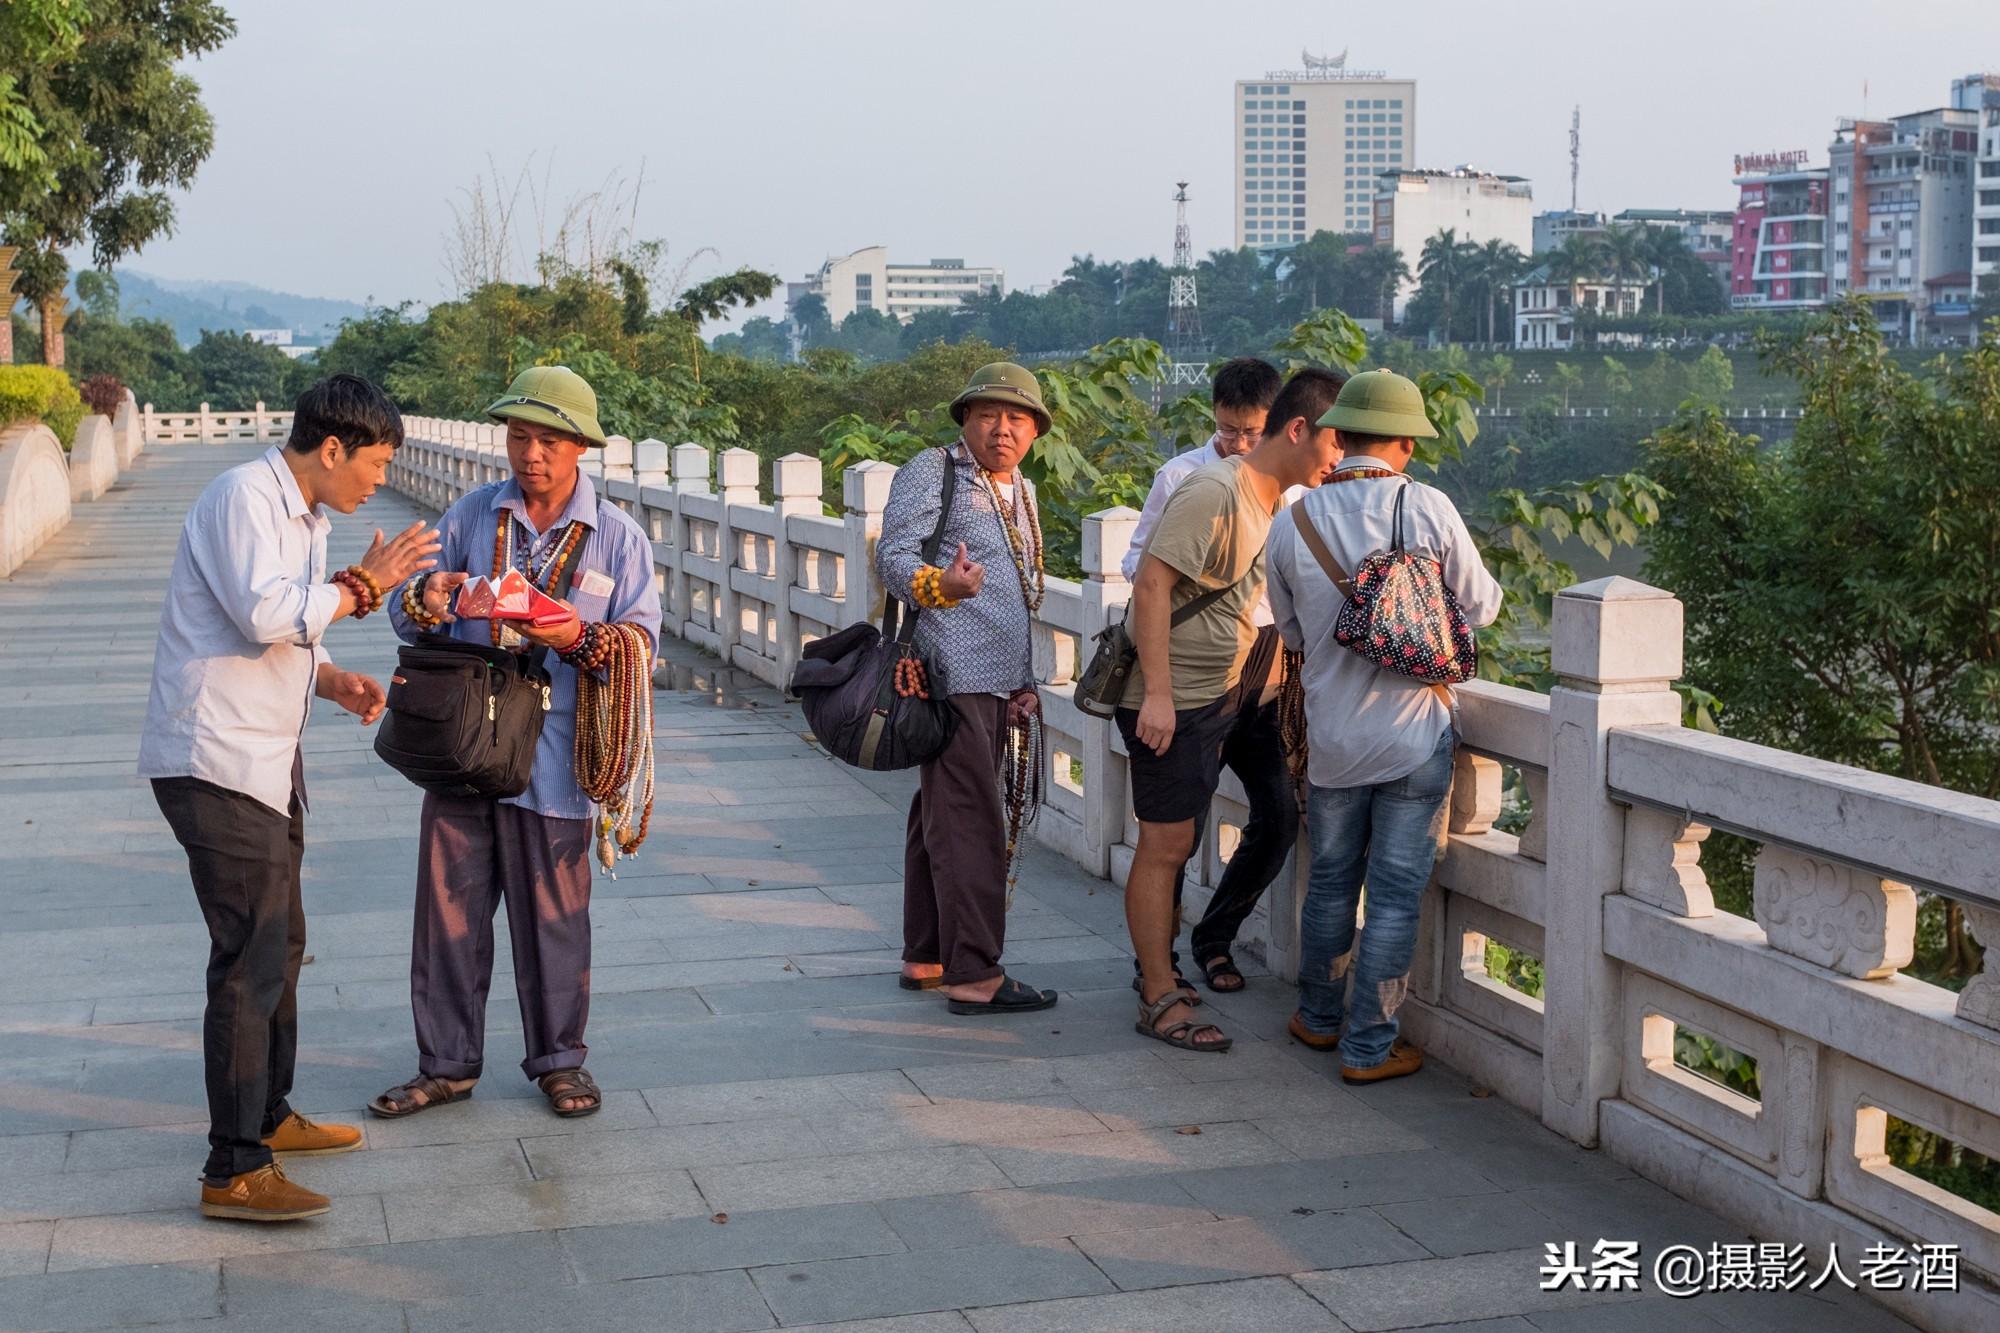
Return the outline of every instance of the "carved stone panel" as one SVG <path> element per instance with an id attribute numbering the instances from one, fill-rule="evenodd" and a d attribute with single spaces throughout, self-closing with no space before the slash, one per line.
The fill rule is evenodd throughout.
<path id="1" fill-rule="evenodd" d="M 1959 996 L 1956 1011 L 1960 1018 L 2000 1030 L 2000 909 L 1967 903 L 1962 907 L 1969 931 L 1985 949 L 1985 964 L 1981 972 L 1971 979 Z"/>
<path id="2" fill-rule="evenodd" d="M 1627 812 L 1624 844 L 1623 889 L 1626 894 L 1681 917 L 1712 917 L 1713 902 L 1708 883 L 1699 863 L 1700 845 L 1712 831 L 1707 826 L 1682 820 L 1679 816 L 1637 806 Z"/>
<path id="3" fill-rule="evenodd" d="M 1772 947 L 1845 974 L 1866 979 L 1888 977 L 1913 957 L 1916 899 L 1910 887 L 1851 867 L 1768 844 L 1759 850 L 1754 871 L 1755 916 Z"/>

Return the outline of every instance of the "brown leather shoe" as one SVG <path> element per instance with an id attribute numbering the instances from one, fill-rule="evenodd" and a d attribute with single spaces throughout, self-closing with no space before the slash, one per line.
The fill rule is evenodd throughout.
<path id="1" fill-rule="evenodd" d="M 1295 1011 L 1288 1023 L 1288 1032 L 1292 1037 L 1311 1049 L 1324 1051 L 1335 1049 L 1339 1042 L 1339 1034 L 1330 1034 L 1316 1033 L 1305 1027 L 1301 1015 Z"/>
<path id="2" fill-rule="evenodd" d="M 1380 1064 L 1362 1070 L 1343 1065 L 1341 1071 L 1343 1081 L 1354 1084 L 1369 1083 L 1410 1075 L 1419 1071 L 1423 1064 L 1423 1054 L 1420 1048 L 1405 1040 L 1399 1038 L 1393 1043 L 1390 1055 Z"/>
<path id="3" fill-rule="evenodd" d="M 232 1177 L 224 1187 L 212 1187 L 204 1181 L 201 1191 L 200 1212 L 209 1217 L 264 1222 L 290 1221 L 321 1215 L 330 1211 L 330 1201 L 327 1197 L 305 1189 L 287 1179 L 278 1163 L 274 1162 L 260 1169 Z"/>
<path id="4" fill-rule="evenodd" d="M 345 1125 L 315 1123 L 299 1113 L 292 1113 L 263 1143 L 274 1152 L 295 1156 L 329 1155 L 351 1151 L 362 1146 L 362 1134 L 358 1128 Z"/>

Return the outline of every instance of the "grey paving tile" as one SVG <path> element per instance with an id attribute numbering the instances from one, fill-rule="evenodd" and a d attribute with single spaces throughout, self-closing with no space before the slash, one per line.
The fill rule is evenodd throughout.
<path id="1" fill-rule="evenodd" d="M 1399 1262 L 1430 1257 L 1424 1249 L 1370 1212 L 1357 1212 L 1233 1219 L 1135 1231 L 1108 1232 L 1077 1237 L 1076 1244 L 1119 1288 L 1126 1290 L 1289 1274 L 1310 1270 Z"/>
<path id="2" fill-rule="evenodd" d="M 1290 1118 L 1331 1114 L 1361 1121 L 1377 1121 L 1388 1129 L 1386 1120 L 1369 1111 L 1335 1085 L 1301 1072 L 1296 1079 L 1250 1079 L 1216 1083 L 1182 1082 L 1177 1086 L 1091 1090 L 1077 1094 L 1079 1102 L 1113 1129 L 1134 1129 L 1173 1125 Z"/>
<path id="3" fill-rule="evenodd" d="M 1541 1333 L 1718 1333 L 1726 1327 L 1702 1311 L 1700 1298 L 1687 1300 L 1658 1297 L 1590 1308 L 1535 1312 L 1525 1316 L 1526 1322 Z M 1760 1324 L 1759 1329 L 1772 1330 L 1776 1325 Z M 1814 1324 L 1813 1329 L 1824 1328 L 1825 1324 Z"/>
<path id="4" fill-rule="evenodd" d="M 279 1321 L 328 1301 L 399 1306 L 406 1302 L 434 1303 L 542 1287 L 567 1287 L 573 1281 L 556 1235 L 547 1231 L 363 1246 L 314 1254 L 309 1265 L 279 1254 L 229 1258 L 223 1264 L 226 1311 L 231 1318 L 250 1322 Z"/>
<path id="5" fill-rule="evenodd" d="M 773 1079 L 643 1090 L 643 1096 L 661 1125 L 714 1123 L 833 1115 L 871 1107 L 926 1105 L 930 1100 L 899 1070 L 881 1070 L 861 1073 Z"/>
<path id="6" fill-rule="evenodd" d="M 451 1189 L 473 1185 L 524 1182 L 531 1176 L 518 1143 L 512 1139 L 391 1149 L 379 1148 L 326 1157 L 286 1159 L 286 1171 L 300 1185 L 333 1196 Z"/>
<path id="7" fill-rule="evenodd" d="M 771 1312 L 743 1272 L 728 1272 L 640 1279 L 572 1287 L 537 1287 L 503 1295 L 409 1306 L 409 1333 L 545 1333 L 552 1329 L 643 1329 L 660 1333 L 736 1333 L 773 1327 Z"/>
<path id="8" fill-rule="evenodd" d="M 1102 1135 L 1108 1132 L 1104 1124 L 1066 1095 L 1008 1100 L 949 1098 L 927 1105 L 852 1112 L 815 1121 L 811 1130 L 831 1153 L 851 1153 L 957 1143 L 980 1144 L 1039 1144 L 1078 1135 Z"/>
<path id="9" fill-rule="evenodd" d="M 796 1333 L 969 1333 L 972 1327 L 962 1312 L 944 1311 L 885 1318 L 796 1326 Z"/>
<path id="10" fill-rule="evenodd" d="M 578 1282 L 596 1282 L 904 1252 L 906 1245 L 871 1204 L 849 1204 L 819 1207 L 728 1213 L 660 1222 L 574 1229 L 560 1233 Z"/>
<path id="11" fill-rule="evenodd" d="M 184 1263 L 209 1261 L 236 1255 L 289 1254 L 385 1242 L 388 1238 L 380 1200 L 372 1195 L 341 1199 L 328 1214 L 285 1225 L 218 1225 L 188 1205 L 164 1212 L 67 1219 L 57 1222 L 47 1264 L 51 1273 L 85 1269 L 116 1268 L 144 1262 Z"/>
<path id="12" fill-rule="evenodd" d="M 210 1262 L 189 1265 L 149 1264 L 82 1273 L 70 1272 L 0 1279 L 0 1328 L 18 1329 L 78 1330 L 118 1327 L 180 1319 L 210 1319 L 222 1312 L 219 1264 Z"/>
<path id="13" fill-rule="evenodd" d="M 478 1186 L 446 1191 L 403 1193 L 382 1196 L 392 1242 L 594 1226 L 707 1214 L 713 1210 L 697 1191 L 687 1172 L 676 1170 L 616 1176 L 580 1176 L 548 1181 Z"/>
<path id="14" fill-rule="evenodd" d="M 794 1119 L 754 1119 L 741 1122 L 664 1126 L 620 1132 L 529 1138 L 520 1141 L 537 1180 L 586 1175 L 616 1175 L 673 1168 L 778 1160 L 819 1155 L 823 1151 L 809 1123 Z"/>
<path id="15" fill-rule="evenodd" d="M 1706 1316 L 1735 1333 L 1915 1333 L 1916 1326 L 1897 1317 L 1858 1292 L 1822 1289 L 1821 1293 L 1793 1292 L 1747 1292 L 1707 1293 L 1677 1305 L 1692 1304 Z"/>
<path id="16" fill-rule="evenodd" d="M 1123 1231 L 1213 1221 L 1213 1214 L 1198 1205 L 1168 1177 L 1132 1176 L 1027 1188 L 984 1191 L 884 1201 L 876 1207 L 912 1250 L 1012 1244 L 1105 1231 Z"/>
<path id="17" fill-rule="evenodd" d="M 644 1098 L 635 1090 L 606 1090 L 601 1111 L 583 1120 L 564 1120 L 552 1115 L 544 1098 L 495 1096 L 490 1090 L 476 1089 L 471 1100 L 429 1110 L 409 1117 L 391 1120 L 368 1119 L 367 1132 L 371 1146 L 382 1149 L 446 1143 L 461 1143 L 554 1134 L 598 1134 L 647 1127 L 657 1124 Z"/>
<path id="18" fill-rule="evenodd" d="M 45 1271 L 51 1240 L 55 1227 L 54 1222 L 21 1222 L 0 1224 L 0 1278 L 38 1274 Z"/>
<path id="19" fill-rule="evenodd" d="M 693 1169 L 702 1196 L 716 1209 L 731 1212 L 877 1200 L 952 1192 L 1005 1188 L 1011 1183 L 981 1150 L 958 1146 Z"/>
<path id="20" fill-rule="evenodd" d="M 1507 1314 L 1604 1306 L 1638 1298 L 1629 1292 L 1540 1291 L 1539 1271 L 1544 1253 L 1538 1248 L 1295 1275 L 1293 1280 L 1359 1333 L 1408 1328 Z"/>
<path id="21" fill-rule="evenodd" d="M 1020 1097 L 1066 1093 L 1076 1095 L 1095 1090 L 1178 1086 L 1187 1082 L 1174 1066 L 1145 1050 L 1126 1050 L 1084 1055 L 1028 1059 L 1008 1059 L 916 1066 L 903 1070 L 915 1087 L 936 1098 Z"/>
<path id="22" fill-rule="evenodd" d="M 965 1311 L 977 1333 L 1134 1333 L 1184 1329 L 1215 1333 L 1346 1333 L 1346 1326 L 1294 1284 L 1280 1277 L 1067 1299 L 1040 1300 Z"/>
<path id="23" fill-rule="evenodd" d="M 0 1135 L 0 1180 L 14 1179 L 60 1171 L 66 1155 L 69 1135 L 64 1133 Z"/>
<path id="24" fill-rule="evenodd" d="M 1031 1186 L 1122 1175 L 1187 1172 L 1220 1167 L 1244 1167 L 1292 1160 L 1290 1154 L 1248 1124 L 1222 1124 L 1201 1128 L 1201 1134 L 1185 1135 L 1174 1129 L 1154 1129 L 1072 1137 L 1045 1145 L 991 1148 L 988 1154 L 1013 1184 Z"/>
<path id="25" fill-rule="evenodd" d="M 1538 1225 L 1516 1195 L 1508 1192 L 1482 1195 L 1456 1196 L 1375 1205 L 1373 1211 L 1438 1257 L 1517 1249 L 1527 1242 L 1539 1240 Z"/>
<path id="26" fill-rule="evenodd" d="M 1110 1291 L 1105 1277 L 1066 1241 L 1007 1247 L 983 1247 L 832 1261 L 758 1269 L 751 1275 L 781 1325 L 826 1322 L 968 1308 L 999 1303 L 1026 1290 L 1051 1299 Z"/>
<path id="27" fill-rule="evenodd" d="M 1186 1173 L 1175 1178 L 1196 1200 L 1221 1215 L 1257 1216 L 1294 1212 L 1299 1209 L 1339 1211 L 1373 1204 L 1498 1193 L 1500 1187 L 1438 1153 L 1422 1151 L 1355 1155 Z"/>

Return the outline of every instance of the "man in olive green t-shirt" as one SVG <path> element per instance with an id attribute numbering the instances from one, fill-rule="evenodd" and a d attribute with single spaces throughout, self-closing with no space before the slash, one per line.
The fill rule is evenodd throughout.
<path id="1" fill-rule="evenodd" d="M 1177 988 L 1172 965 L 1174 882 L 1195 844 L 1196 820 L 1207 807 L 1219 779 L 1223 744 L 1244 707 L 1255 708 L 1274 676 L 1275 636 L 1258 636 L 1254 616 L 1263 592 L 1263 549 L 1273 516 L 1289 486 L 1316 486 L 1340 459 L 1334 432 L 1315 423 L 1337 394 L 1340 380 L 1324 372 L 1302 370 L 1284 387 L 1268 415 L 1264 435 L 1251 452 L 1206 466 L 1175 489 L 1147 545 L 1135 579 L 1129 622 L 1139 661 L 1116 716 L 1128 753 L 1128 774 L 1140 835 L 1125 891 L 1128 924 L 1142 973 L 1139 1032 L 1186 1050 L 1227 1051 L 1232 1041 L 1216 1027 L 1193 1022 L 1188 993 Z M 1174 613 L 1206 596 L 1207 600 L 1176 624 Z"/>

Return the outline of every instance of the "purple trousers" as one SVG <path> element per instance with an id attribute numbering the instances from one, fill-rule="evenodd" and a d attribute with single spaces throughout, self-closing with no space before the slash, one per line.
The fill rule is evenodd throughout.
<path id="1" fill-rule="evenodd" d="M 476 1079 L 482 1074 L 485 1013 L 494 957 L 493 917 L 505 900 L 526 1055 L 521 1067 L 530 1079 L 585 1064 L 591 954 L 589 820 L 552 818 L 491 799 L 447 797 L 427 793 L 423 799 L 410 990 L 422 1075 L 444 1079 Z"/>

